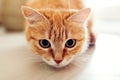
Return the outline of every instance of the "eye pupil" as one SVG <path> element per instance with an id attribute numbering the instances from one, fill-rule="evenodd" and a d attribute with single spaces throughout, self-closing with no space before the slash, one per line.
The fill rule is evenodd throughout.
<path id="1" fill-rule="evenodd" d="M 39 43 L 41 47 L 45 48 L 49 48 L 51 46 L 48 40 L 44 39 L 42 40 L 40 40 Z"/>
<path id="2" fill-rule="evenodd" d="M 50 43 L 46 40 L 43 40 L 42 43 L 45 47 L 46 46 Z"/>
<path id="3" fill-rule="evenodd" d="M 65 46 L 69 48 L 71 48 L 75 46 L 76 42 L 77 41 L 73 39 L 70 39 L 66 42 Z"/>
<path id="4" fill-rule="evenodd" d="M 68 40 L 67 44 L 70 45 L 74 44 L 73 43 L 73 40 Z"/>

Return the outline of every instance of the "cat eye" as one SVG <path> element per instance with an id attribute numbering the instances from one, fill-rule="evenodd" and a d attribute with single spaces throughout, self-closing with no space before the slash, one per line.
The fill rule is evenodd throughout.
<path id="1" fill-rule="evenodd" d="M 43 48 L 47 48 L 51 47 L 51 45 L 49 41 L 45 39 L 41 40 L 39 40 L 39 45 Z"/>
<path id="2" fill-rule="evenodd" d="M 70 39 L 66 42 L 65 47 L 70 48 L 74 47 L 76 43 L 76 40 L 74 39 Z"/>

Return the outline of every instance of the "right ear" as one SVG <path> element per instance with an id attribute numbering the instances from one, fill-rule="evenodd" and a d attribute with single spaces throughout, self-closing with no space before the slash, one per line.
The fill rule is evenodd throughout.
<path id="1" fill-rule="evenodd" d="M 43 15 L 41 14 L 37 11 L 36 10 L 26 6 L 23 6 L 21 7 L 22 13 L 24 17 L 28 22 L 30 25 L 33 25 L 37 23 L 38 22 L 44 21 L 48 19 Z"/>
<path id="2" fill-rule="evenodd" d="M 70 21 L 80 23 L 84 23 L 88 18 L 90 14 L 91 10 L 90 8 L 85 8 L 87 9 L 82 9 L 79 11 L 75 13 L 69 17 L 68 18 L 67 20 Z"/>

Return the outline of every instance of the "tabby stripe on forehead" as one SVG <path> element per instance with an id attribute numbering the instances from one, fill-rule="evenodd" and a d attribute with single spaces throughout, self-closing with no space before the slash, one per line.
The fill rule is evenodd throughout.
<path id="1" fill-rule="evenodd" d="M 66 40 L 68 37 L 68 32 L 66 28 L 65 30 L 65 34 Z"/>
<path id="2" fill-rule="evenodd" d="M 49 32 L 49 39 L 51 39 L 52 33 L 52 28 L 53 30 L 52 24 L 51 24 Z"/>

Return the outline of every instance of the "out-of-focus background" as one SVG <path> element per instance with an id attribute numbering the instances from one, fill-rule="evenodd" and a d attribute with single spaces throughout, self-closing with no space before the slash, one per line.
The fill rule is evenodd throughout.
<path id="1" fill-rule="evenodd" d="M 94 23 L 93 29 L 95 32 L 96 33 L 102 32 L 107 33 L 120 34 L 119 22 L 120 20 L 120 0 L 109 0 L 111 1 L 105 0 L 83 0 L 87 8 L 88 7 L 92 8 L 93 11 Z M 0 0 L 0 34 L 2 34 L 3 30 L 12 32 L 13 31 L 22 31 L 24 28 L 24 19 L 21 13 L 20 9 L 21 5 L 24 5 L 25 4 L 27 0 Z"/>
<path id="2" fill-rule="evenodd" d="M 27 0 L 0 0 L 0 22 L 1 26 L 0 27 L 5 27 L 3 28 L 7 31 L 20 31 L 24 29 L 24 19 L 21 13 L 21 5 L 24 5 L 26 1 Z"/>
<path id="3" fill-rule="evenodd" d="M 33 53 L 27 44 L 24 34 L 23 29 L 24 31 L 24 19 L 21 13 L 21 11 L 20 7 L 25 4 L 26 0 L 0 0 L 0 80 L 56 80 L 54 79 L 61 80 L 120 80 L 120 29 L 120 0 L 83 0 L 86 7 L 88 7 L 92 8 L 93 13 L 92 11 L 94 25 L 93 26 L 93 30 L 97 36 L 96 45 L 97 46 L 88 49 L 83 55 L 79 56 L 69 65 L 64 68 L 60 69 L 55 69 L 50 67 L 44 63 L 41 59 L 39 55 L 33 55 L 36 53 Z"/>
<path id="4" fill-rule="evenodd" d="M 91 7 L 93 9 L 94 23 L 93 30 L 97 33 L 104 33 L 115 34 L 120 35 L 120 0 L 108 0 L 110 1 L 106 0 L 84 0 L 87 7 Z"/>

